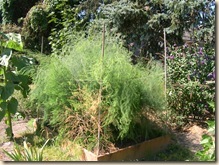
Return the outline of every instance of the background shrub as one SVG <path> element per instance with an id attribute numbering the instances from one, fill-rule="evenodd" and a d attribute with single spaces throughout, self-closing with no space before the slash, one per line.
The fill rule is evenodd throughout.
<path id="1" fill-rule="evenodd" d="M 19 24 L 18 23 L 18 19 L 22 17 L 25 17 L 27 13 L 30 9 L 33 6 L 38 2 L 40 1 L 38 0 L 1 0 L 0 2 L 1 6 L 0 6 L 2 13 L 2 19 L 4 24 L 11 23 Z"/>
<path id="2" fill-rule="evenodd" d="M 33 49 L 41 50 L 42 38 L 43 36 L 43 40 L 44 50 L 46 50 L 48 52 L 50 50 L 48 42 L 48 38 L 50 31 L 48 24 L 48 9 L 46 4 L 44 4 L 40 3 L 40 4 L 34 6 L 30 9 L 25 18 L 23 24 L 22 33 L 24 44 L 24 46 L 28 48 Z"/>
<path id="3" fill-rule="evenodd" d="M 214 48 L 213 48 L 208 45 L 200 46 L 196 44 L 189 46 L 185 44 L 185 45 L 178 47 L 173 47 L 169 48 L 168 67 L 168 81 L 171 87 L 168 95 L 170 107 L 177 111 L 180 114 L 187 116 L 194 116 L 203 117 L 207 114 L 212 113 L 212 107 L 208 106 L 208 102 L 215 102 L 215 52 Z"/>
<path id="4" fill-rule="evenodd" d="M 106 142 L 121 139 L 129 139 L 136 140 L 144 131 L 144 137 L 151 128 L 144 125 L 144 130 L 139 129 L 135 129 L 141 125 L 143 113 L 147 112 L 147 108 L 156 111 L 164 109 L 165 105 L 163 86 L 163 71 L 161 66 L 157 63 L 153 62 L 145 68 L 139 65 L 133 66 L 130 62 L 128 52 L 113 40 L 108 39 L 106 43 L 104 60 L 102 64 L 101 57 L 101 38 L 95 37 L 96 38 L 88 37 L 87 39 L 83 38 L 77 42 L 73 41 L 64 47 L 62 56 L 51 58 L 49 62 L 41 65 L 38 75 L 35 81 L 35 88 L 32 92 L 32 97 L 44 110 L 44 121 L 48 121 L 51 125 L 59 129 L 59 135 L 74 139 L 78 137 L 84 146 L 91 144 L 94 148 L 97 142 L 98 118 L 99 109 L 100 111 L 101 140 Z"/>
<path id="5" fill-rule="evenodd" d="M 51 27 L 51 32 L 49 36 L 49 43 L 52 49 L 52 52 L 57 54 L 60 53 L 62 46 L 64 46 L 69 40 L 68 41 L 68 36 L 72 34 L 75 29 L 75 28 L 77 13 L 75 13 L 76 6 L 75 8 L 75 5 L 79 2 L 77 1 L 60 0 L 53 0 L 51 1 L 50 0 L 46 1 L 46 3 L 48 6 L 48 10 L 49 16 L 48 14 L 49 23 L 52 28 Z"/>

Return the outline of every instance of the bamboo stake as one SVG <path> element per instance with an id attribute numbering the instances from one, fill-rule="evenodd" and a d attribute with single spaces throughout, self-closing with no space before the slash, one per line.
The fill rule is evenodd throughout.
<path id="1" fill-rule="evenodd" d="M 102 54 L 101 61 L 102 69 L 101 67 L 102 71 L 101 69 L 102 74 L 101 72 L 102 76 L 101 74 L 100 86 L 98 98 L 98 104 L 100 105 L 101 103 L 102 86 L 103 72 L 103 68 L 104 54 L 105 38 L 105 23 L 103 26 L 102 41 Z M 98 106 L 98 138 L 97 147 L 97 151 L 96 155 L 98 156 L 99 155 L 100 145 L 100 137 L 101 125 L 100 127 L 101 122 L 100 115 L 101 107 L 102 106 Z"/>
<path id="2" fill-rule="evenodd" d="M 164 59 L 165 57 L 164 61 L 164 65 L 165 79 L 165 85 L 164 90 L 165 94 L 165 98 L 166 100 L 166 95 L 167 81 L 167 65 L 166 67 L 167 62 L 166 61 L 167 57 L 165 56 L 167 56 L 166 47 L 166 33 L 164 28 L 164 53 L 165 55 Z"/>
<path id="3" fill-rule="evenodd" d="M 42 35 L 41 42 L 41 55 L 43 52 L 43 42 L 44 40 Z"/>
<path id="4" fill-rule="evenodd" d="M 102 48 L 102 63 L 104 58 L 104 53 L 105 39 L 105 24 L 104 22 L 103 28 L 102 41 L 103 39 Z"/>
<path id="5" fill-rule="evenodd" d="M 166 100 L 167 96 L 166 97 L 167 93 L 167 59 L 166 44 L 166 36 L 165 27 L 164 29 L 164 66 L 165 78 L 164 82 L 165 81 L 164 91 L 165 93 L 165 101 L 167 101 L 167 98 Z M 167 130 L 167 126 L 168 112 L 168 108 L 166 108 L 166 132 Z"/>

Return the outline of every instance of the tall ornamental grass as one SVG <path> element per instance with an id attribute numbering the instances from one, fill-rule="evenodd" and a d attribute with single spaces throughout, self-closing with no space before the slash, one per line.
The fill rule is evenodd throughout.
<path id="1" fill-rule="evenodd" d="M 38 74 L 35 80 L 35 87 L 31 94 L 32 98 L 44 111 L 44 121 L 48 121 L 53 126 L 59 128 L 59 135 L 74 139 L 79 139 L 84 145 L 93 143 L 93 149 L 97 143 L 98 129 L 100 132 L 100 141 L 111 141 L 127 139 L 135 139 L 139 133 L 137 126 L 142 118 L 142 114 L 149 109 L 156 111 L 163 110 L 165 106 L 164 91 L 163 72 L 161 65 L 156 62 L 151 62 L 148 66 L 144 67 L 140 65 L 132 65 L 130 61 L 130 54 L 119 44 L 109 37 L 106 40 L 104 58 L 102 58 L 102 40 L 97 36 L 93 37 L 81 38 L 65 46 L 60 55 L 51 57 L 50 61 L 41 64 Z M 148 131 L 149 127 L 144 127 L 144 131 L 141 130 L 140 132 Z"/>

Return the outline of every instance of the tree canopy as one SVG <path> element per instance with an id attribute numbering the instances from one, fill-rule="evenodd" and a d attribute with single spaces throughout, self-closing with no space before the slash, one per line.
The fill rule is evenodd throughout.
<path id="1" fill-rule="evenodd" d="M 210 42 L 213 46 L 215 42 L 215 1 L 211 0 L 201 0 L 197 1 L 187 0 L 150 0 L 145 1 L 141 0 L 50 0 L 52 1 L 46 0 L 42 3 L 46 3 L 49 9 L 49 24 L 51 40 L 55 40 L 51 44 L 54 49 L 60 49 L 64 45 L 59 43 L 66 43 L 67 37 L 70 34 L 74 31 L 84 31 L 87 33 L 88 30 L 93 31 L 102 31 L 102 24 L 105 23 L 107 30 L 115 36 L 124 41 L 124 46 L 130 50 L 137 57 L 153 57 L 160 60 L 163 47 L 163 30 L 165 29 L 167 33 L 167 41 L 171 44 L 183 44 L 183 34 L 187 31 L 190 35 L 192 40 L 205 41 Z M 2 4 L 0 8 L 3 22 L 16 23 L 18 18 L 14 9 L 16 5 L 23 6 L 24 1 L 2 0 Z M 32 0 L 29 6 L 32 5 L 37 2 Z M 26 8 L 22 11 L 27 13 Z M 56 41 L 56 37 L 60 42 Z"/>

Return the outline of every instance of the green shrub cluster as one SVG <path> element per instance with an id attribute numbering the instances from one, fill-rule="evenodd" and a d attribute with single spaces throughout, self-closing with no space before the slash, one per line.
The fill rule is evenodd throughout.
<path id="1" fill-rule="evenodd" d="M 98 125 L 100 124 L 101 130 L 101 140 L 109 141 L 128 138 L 129 139 L 136 139 L 139 135 L 139 131 L 146 132 L 151 128 L 147 128 L 138 131 L 137 125 L 139 126 L 143 113 L 150 109 L 156 111 L 164 109 L 165 105 L 164 94 L 163 71 L 160 64 L 153 62 L 145 68 L 139 65 L 133 66 L 130 62 L 128 52 L 112 39 L 107 39 L 105 49 L 104 59 L 101 58 L 101 38 L 96 37 L 80 38 L 78 41 L 74 41 L 64 47 L 61 56 L 52 58 L 41 66 L 38 72 L 37 78 L 35 80 L 35 87 L 32 92 L 31 96 L 40 107 L 44 109 L 44 121 L 48 121 L 53 126 L 59 128 L 59 135 L 74 139 L 79 136 L 85 146 L 91 143 L 96 144 L 97 140 Z"/>
<path id="2" fill-rule="evenodd" d="M 0 19 L 2 16 L 2 23 L 4 24 L 13 23 L 17 24 L 19 22 L 18 19 L 22 17 L 25 17 L 30 8 L 36 4 L 40 0 L 1 0 L 0 3 Z"/>
<path id="3" fill-rule="evenodd" d="M 214 48 L 213 48 L 208 45 L 200 46 L 196 44 L 189 46 L 185 44 L 185 45 L 178 47 L 174 47 L 169 48 L 169 54 L 167 62 L 168 62 L 168 81 L 171 87 L 168 94 L 169 104 L 172 109 L 176 110 L 179 114 L 183 114 L 187 117 L 192 116 L 197 117 L 204 117 L 206 113 L 209 114 L 209 113 L 213 114 L 212 106 L 211 108 L 208 104 L 208 102 L 215 102 L 215 52 Z"/>
<path id="4" fill-rule="evenodd" d="M 2 12 L 2 21 L 4 24 L 11 23 L 12 23 L 13 13 L 14 10 L 13 7 L 12 7 L 15 0 L 1 0 L 1 5 L 0 3 L 1 7 L 0 5 Z"/>
<path id="5" fill-rule="evenodd" d="M 7 124 L 6 133 L 10 139 L 11 140 L 13 140 L 12 120 L 11 116 L 16 114 L 18 109 L 18 100 L 14 97 L 15 93 L 15 91 L 20 91 L 22 95 L 26 98 L 29 91 L 30 77 L 26 74 L 24 74 L 25 71 L 27 67 L 31 67 L 33 63 L 33 61 L 24 56 L 14 56 L 12 52 L 14 50 L 19 51 L 23 51 L 23 45 L 21 39 L 21 35 L 19 34 L 13 33 L 3 34 L 5 33 L 0 33 L 0 122 L 4 117 L 5 119 L 5 123 Z"/>
<path id="6" fill-rule="evenodd" d="M 41 47 L 42 43 L 44 46 L 44 50 L 48 51 L 50 50 L 48 42 L 48 38 L 50 31 L 48 23 L 48 8 L 46 4 L 39 3 L 39 4 L 32 7 L 27 14 L 24 20 L 23 24 L 22 33 L 24 44 L 24 46 L 28 48 L 33 49 L 41 50 Z M 43 43 L 42 42 L 42 36 L 43 38 Z"/>
<path id="7" fill-rule="evenodd" d="M 68 36 L 72 34 L 73 31 L 75 31 L 76 19 L 78 13 L 75 12 L 75 6 L 77 3 L 76 1 L 60 0 L 53 0 L 51 1 L 50 0 L 46 1 L 46 3 L 48 6 L 48 10 L 49 14 L 48 17 L 50 26 L 52 27 L 51 30 L 49 37 L 49 43 L 51 47 L 53 53 L 60 53 L 62 46 L 64 46 L 69 40 L 68 41 Z"/>

